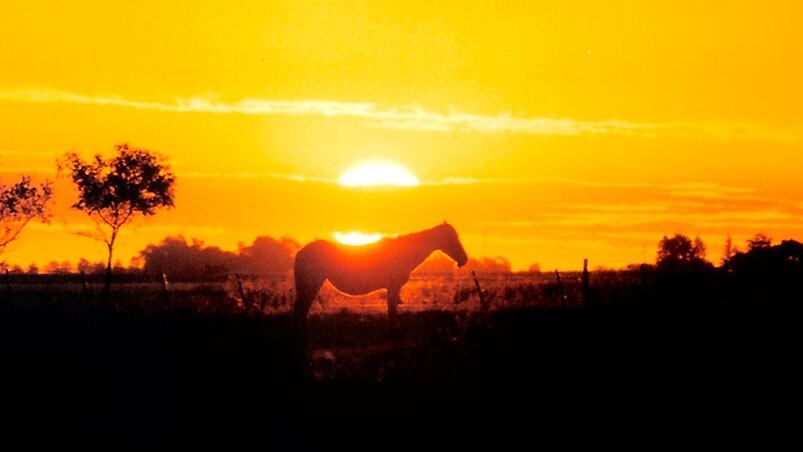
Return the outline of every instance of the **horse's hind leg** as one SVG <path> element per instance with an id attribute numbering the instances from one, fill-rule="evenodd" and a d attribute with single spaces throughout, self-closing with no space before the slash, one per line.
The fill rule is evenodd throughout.
<path id="1" fill-rule="evenodd" d="M 309 310 L 323 283 L 323 278 L 308 278 L 296 275 L 296 300 L 293 309 L 293 320 L 295 331 L 304 341 L 308 340 L 309 335 L 308 316 Z"/>
<path id="2" fill-rule="evenodd" d="M 310 281 L 306 278 L 296 275 L 296 300 L 293 307 L 292 322 L 292 329 L 294 337 L 294 355 L 297 360 L 296 366 L 301 375 L 306 378 L 311 378 L 312 374 L 312 364 L 309 357 L 310 345 L 310 331 L 308 321 L 308 315 L 310 307 L 324 281 Z"/>

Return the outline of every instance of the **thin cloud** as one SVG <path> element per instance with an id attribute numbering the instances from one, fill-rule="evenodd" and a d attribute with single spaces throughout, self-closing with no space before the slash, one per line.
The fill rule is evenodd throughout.
<path id="1" fill-rule="evenodd" d="M 772 202 L 776 204 L 790 204 L 789 201 L 756 196 L 753 188 L 737 187 L 705 182 L 669 184 L 656 184 L 588 181 L 557 178 L 487 178 L 465 177 L 448 177 L 443 179 L 429 180 L 422 180 L 420 185 L 426 187 L 472 185 L 546 185 L 559 184 L 600 189 L 644 189 L 692 202 L 696 200 L 709 202 L 715 200 L 732 201 Z M 188 171 L 176 171 L 180 177 L 207 179 L 225 179 L 240 180 L 269 179 L 303 183 L 338 184 L 337 179 L 310 175 L 270 172 L 235 172 L 231 173 Z M 0 166 L 0 174 L 56 174 L 55 167 L 34 166 L 5 167 Z"/>
<path id="2" fill-rule="evenodd" d="M 691 135 L 723 140 L 732 139 L 765 140 L 788 142 L 799 142 L 803 134 L 800 127 L 789 129 L 779 129 L 757 124 L 725 123 L 651 123 L 616 120 L 596 121 L 581 121 L 567 118 L 517 117 L 509 114 L 483 115 L 454 111 L 448 113 L 432 112 L 417 106 L 397 107 L 388 107 L 369 102 L 348 102 L 317 100 L 294 100 L 246 99 L 232 103 L 221 102 L 216 96 L 197 96 L 190 98 L 177 98 L 173 103 L 153 102 L 132 100 L 117 96 L 92 96 L 65 91 L 28 89 L 0 92 L 0 101 L 39 103 L 70 103 L 186 113 L 343 117 L 361 119 L 370 127 L 409 130 L 443 132 L 508 133 L 557 136 L 604 135 L 627 135 L 653 137 L 660 135 L 681 136 Z"/>
<path id="3" fill-rule="evenodd" d="M 607 231 L 618 233 L 648 230 L 657 230 L 662 225 L 682 225 L 684 230 L 693 230 L 720 231 L 727 228 L 743 230 L 760 230 L 766 228 L 775 228 L 798 229 L 801 211 L 789 212 L 768 206 L 760 206 L 755 208 L 737 207 L 730 210 L 702 212 L 684 209 L 681 205 L 666 204 L 652 205 L 634 202 L 622 205 L 620 209 L 599 208 L 584 204 L 556 207 L 548 211 L 541 212 L 530 218 L 523 218 L 506 221 L 480 221 L 474 224 L 480 228 L 501 229 L 537 230 L 543 233 L 547 231 L 552 235 L 560 231 L 576 233 L 581 230 L 585 234 Z"/>
<path id="4" fill-rule="evenodd" d="M 275 179 L 296 182 L 304 182 L 327 183 L 336 184 L 337 180 L 329 178 L 316 177 L 297 174 L 288 174 L 272 172 L 240 172 L 232 173 L 202 172 L 193 171 L 184 173 L 177 173 L 184 177 L 206 179 L 204 178 L 215 179 Z"/>
<path id="5" fill-rule="evenodd" d="M 620 182 L 590 181 L 560 178 L 485 178 L 463 177 L 449 177 L 441 180 L 422 181 L 422 185 L 463 185 L 486 184 L 509 185 L 527 185 L 531 184 L 548 185 L 555 184 L 594 188 L 599 189 L 643 189 L 657 191 L 678 197 L 708 200 L 714 199 L 748 201 L 771 201 L 770 199 L 753 195 L 755 188 L 737 187 L 707 182 L 696 182 L 669 184 L 632 183 Z"/>
<path id="6" fill-rule="evenodd" d="M 447 177 L 447 178 L 421 181 L 421 186 L 426 187 L 472 185 L 547 185 L 558 184 L 601 189 L 638 189 L 649 190 L 672 197 L 685 198 L 689 202 L 696 200 L 706 201 L 715 200 L 750 201 L 783 203 L 783 201 L 757 196 L 753 194 L 755 190 L 751 188 L 736 187 L 706 182 L 698 182 L 671 184 L 661 184 L 606 182 L 588 181 L 557 178 L 488 178 L 466 177 Z M 228 179 L 270 179 L 294 182 L 309 182 L 325 184 L 338 184 L 337 179 L 299 174 L 292 174 L 272 172 L 242 172 L 228 173 L 192 171 L 188 172 L 179 172 L 179 176 L 193 178 Z M 0 172 L 12 172 L 4 170 L 0 167 Z M 626 207 L 617 207 L 618 210 Z M 17 168 L 14 172 L 20 172 Z"/>
<path id="7" fill-rule="evenodd" d="M 44 167 L 26 166 L 21 167 L 0 167 L 0 174 L 32 174 L 30 173 L 39 174 L 55 174 L 57 169 L 50 167 Z"/>
<path id="8" fill-rule="evenodd" d="M 486 178 L 464 177 L 448 177 L 440 180 L 421 181 L 421 185 L 464 185 L 487 184 L 525 184 L 538 182 L 538 179 L 516 178 Z"/>
<path id="9" fill-rule="evenodd" d="M 35 150 L 25 150 L 9 149 L 4 150 L 0 150 L 0 156 L 51 156 L 57 154 L 53 151 Z"/>
<path id="10" fill-rule="evenodd" d="M 220 236 L 226 233 L 227 229 L 220 227 L 205 226 L 182 224 L 156 224 L 132 223 L 120 233 L 127 234 L 149 234 L 172 235 L 179 235 L 203 237 Z M 85 237 L 96 232 L 97 228 L 95 224 L 85 221 L 72 221 L 68 223 L 65 219 L 61 219 L 61 221 L 53 221 L 49 223 L 31 223 L 27 228 L 34 231 L 47 232 L 67 233 Z"/>

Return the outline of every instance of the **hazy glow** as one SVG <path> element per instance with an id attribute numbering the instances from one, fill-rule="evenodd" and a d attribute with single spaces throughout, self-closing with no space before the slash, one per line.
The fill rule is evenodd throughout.
<path id="1" fill-rule="evenodd" d="M 332 239 L 332 231 L 413 232 L 447 221 L 456 226 L 470 257 L 503 256 L 522 271 L 536 261 L 542 268 L 578 271 L 587 257 L 591 266 L 620 267 L 654 261 L 660 238 L 677 233 L 704 239 L 710 260 L 718 263 L 727 235 L 744 250 L 745 240 L 762 231 L 776 241 L 803 238 L 803 108 L 802 2 L 745 0 L 688 2 L 628 0 L 601 2 L 510 1 L 500 7 L 499 1 L 416 0 L 236 1 L 159 2 L 158 11 L 132 2 L 27 0 L 0 2 L 0 183 L 11 184 L 23 174 L 54 181 L 53 222 L 31 224 L 0 259 L 12 267 L 105 259 L 105 245 L 77 233 L 95 231 L 88 217 L 70 207 L 76 201 L 73 181 L 55 175 L 55 158 L 70 149 L 88 159 L 123 142 L 165 155 L 177 175 L 176 207 L 123 228 L 114 254 L 125 266 L 148 245 L 178 234 L 232 251 L 259 236 Z M 389 163 L 391 171 L 359 164 Z"/>
<path id="2" fill-rule="evenodd" d="M 379 241 L 384 235 L 380 233 L 363 233 L 356 231 L 347 232 L 347 233 L 336 231 L 333 234 L 337 242 L 348 245 L 357 246 Z"/>
<path id="3" fill-rule="evenodd" d="M 388 162 L 373 162 L 360 164 L 349 170 L 338 178 L 338 183 L 343 186 L 352 187 L 379 186 L 383 185 L 413 187 L 420 185 L 419 179 L 407 169 L 400 165 Z"/>

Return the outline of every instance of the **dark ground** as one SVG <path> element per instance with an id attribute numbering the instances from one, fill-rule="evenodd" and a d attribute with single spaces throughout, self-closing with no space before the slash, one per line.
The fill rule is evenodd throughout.
<path id="1" fill-rule="evenodd" d="M 32 444 L 80 439 L 102 444 L 227 444 L 252 439 L 284 450 L 326 444 L 335 437 L 365 441 L 372 433 L 410 440 L 425 431 L 473 445 L 477 433 L 512 425 L 525 437 L 555 425 L 570 431 L 586 431 L 587 425 L 609 425 L 608 432 L 644 432 L 657 427 L 667 436 L 681 428 L 750 425 L 772 418 L 776 428 L 784 425 L 773 417 L 794 409 L 800 353 L 799 316 L 788 310 L 716 306 L 674 308 L 644 307 L 577 309 L 523 308 L 486 313 L 425 312 L 400 316 L 401 338 L 395 348 L 385 338 L 385 317 L 342 313 L 311 318 L 313 352 L 309 360 L 297 352 L 288 317 L 194 312 L 186 309 L 144 310 L 132 305 L 105 310 L 89 303 L 7 302 L 0 307 L 0 342 L 5 429 Z"/>

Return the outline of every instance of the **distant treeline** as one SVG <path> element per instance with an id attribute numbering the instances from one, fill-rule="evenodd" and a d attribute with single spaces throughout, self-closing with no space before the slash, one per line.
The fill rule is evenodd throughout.
<path id="1" fill-rule="evenodd" d="M 135 279 L 140 275 L 158 276 L 164 273 L 172 280 L 212 281 L 225 279 L 230 274 L 287 276 L 292 270 L 295 253 L 300 249 L 300 244 L 291 238 L 283 237 L 278 239 L 266 236 L 257 237 L 250 245 L 240 245 L 236 251 L 227 251 L 215 246 L 207 246 L 203 241 L 196 239 L 187 240 L 184 236 L 165 237 L 160 243 L 147 245 L 127 268 L 118 261 L 113 272 L 118 275 L 129 275 Z M 82 272 L 89 276 L 103 274 L 106 264 L 102 262 L 91 262 L 82 258 L 76 265 L 69 262 L 52 262 L 41 269 L 32 264 L 27 269 L 17 266 L 8 268 L 10 273 L 16 275 L 66 275 Z M 454 274 L 459 270 L 453 260 L 440 253 L 436 253 L 416 270 L 417 274 Z M 512 273 L 510 262 L 502 257 L 470 259 L 465 269 L 491 273 Z"/>
<path id="2" fill-rule="evenodd" d="M 195 239 L 190 242 L 182 237 L 168 237 L 159 244 L 147 246 L 140 254 L 143 271 L 148 274 L 159 274 L 163 272 L 174 279 L 221 279 L 232 273 L 255 275 L 288 275 L 292 272 L 294 257 L 300 246 L 295 240 L 286 237 L 278 239 L 265 236 L 256 238 L 251 245 L 239 247 L 237 251 L 226 251 L 214 246 L 206 246 L 202 241 Z M 416 270 L 416 273 L 451 274 L 459 271 L 453 260 L 440 253 L 436 253 Z M 511 272 L 510 262 L 503 258 L 470 259 L 466 267 L 469 270 L 497 273 Z"/>
<path id="3" fill-rule="evenodd" d="M 257 237 L 251 245 L 240 245 L 236 252 L 226 251 L 214 246 L 205 246 L 202 241 L 195 239 L 190 242 L 179 235 L 178 237 L 168 237 L 159 244 L 147 246 L 140 254 L 143 264 L 143 272 L 150 274 L 164 273 L 175 278 L 187 278 L 191 279 L 206 278 L 216 279 L 232 273 L 267 275 L 284 275 L 292 269 L 294 255 L 300 247 L 299 243 L 289 238 L 276 239 L 265 236 Z"/>
<path id="4" fill-rule="evenodd" d="M 227 251 L 215 246 L 208 246 L 199 239 L 188 240 L 182 236 L 171 236 L 142 250 L 129 267 L 125 267 L 118 262 L 114 269 L 115 274 L 134 280 L 166 274 L 171 280 L 209 281 L 226 279 L 230 274 L 287 276 L 291 275 L 295 253 L 300 249 L 300 243 L 290 238 L 257 237 L 250 245 L 241 244 L 236 251 Z M 761 278 L 771 280 L 779 276 L 792 278 L 800 276 L 803 254 L 803 245 L 791 239 L 775 245 L 769 237 L 759 234 L 747 242 L 745 251 L 741 251 L 728 240 L 719 267 L 706 260 L 706 247 L 699 238 L 693 240 L 683 235 L 663 238 L 658 245 L 656 264 L 646 266 L 667 273 L 704 274 L 715 269 L 749 279 Z M 414 271 L 414 275 L 453 275 L 461 271 L 494 274 L 512 273 L 510 262 L 503 257 L 470 259 L 463 269 L 459 270 L 454 262 L 444 254 L 436 252 Z M 34 264 L 25 269 L 18 266 L 7 269 L 13 275 L 35 275 L 39 274 L 60 275 L 83 273 L 89 276 L 104 274 L 105 264 L 101 262 L 93 263 L 82 258 L 76 265 L 66 262 L 52 262 L 40 270 Z M 538 263 L 529 267 L 529 272 L 540 272 Z M 643 265 L 635 264 L 627 267 L 637 271 Z"/>
<path id="5" fill-rule="evenodd" d="M 113 268 L 116 275 L 159 275 L 163 272 L 172 279 L 207 280 L 225 279 L 229 273 L 265 275 L 283 275 L 292 269 L 293 258 L 299 247 L 298 242 L 288 238 L 275 239 L 267 236 L 258 237 L 249 245 L 240 245 L 237 251 L 227 251 L 215 246 L 207 246 L 197 238 L 189 241 L 182 236 L 166 237 L 161 243 L 148 245 L 132 261 L 131 266 L 125 267 L 118 261 Z M 35 275 L 39 274 L 64 275 L 83 272 L 88 275 L 103 274 L 107 265 L 102 262 L 90 262 L 82 258 L 75 266 L 68 262 L 51 262 L 42 269 L 32 264 L 26 270 L 18 266 L 8 269 L 11 274 L 24 274 Z"/>

